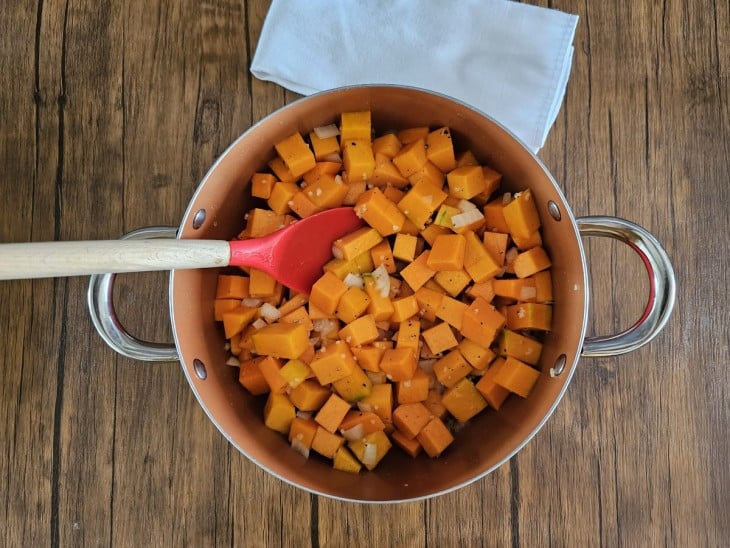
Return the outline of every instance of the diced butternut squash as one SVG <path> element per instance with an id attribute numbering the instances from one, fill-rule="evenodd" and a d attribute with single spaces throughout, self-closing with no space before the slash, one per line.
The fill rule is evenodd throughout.
<path id="1" fill-rule="evenodd" d="M 537 365 L 541 356 L 542 348 L 542 344 L 538 341 L 530 337 L 515 332 L 508 329 L 503 329 L 499 335 L 497 348 L 500 355 L 504 357 L 510 356 L 518 359 L 531 365 Z"/>
<path id="2" fill-rule="evenodd" d="M 414 186 L 420 182 L 426 182 L 439 188 L 442 187 L 445 177 L 443 172 L 434 164 L 429 161 L 427 161 L 421 168 L 408 177 L 408 181 Z"/>
<path id="3" fill-rule="evenodd" d="M 402 228 L 405 220 L 405 216 L 394 203 L 387 199 L 379 188 L 374 188 L 365 192 L 358 200 L 355 205 L 355 212 L 360 217 L 369 225 L 374 228 L 383 236 L 394 234 Z"/>
<path id="4" fill-rule="evenodd" d="M 342 420 L 350 409 L 350 404 L 335 394 L 332 394 L 315 415 L 314 419 L 317 423 L 328 431 L 332 433 L 336 432 Z"/>
<path id="5" fill-rule="evenodd" d="M 422 180 L 414 185 L 397 204 L 398 209 L 412 222 L 421 230 L 425 227 L 426 222 L 429 221 L 432 215 L 441 205 L 448 196 L 440 187 L 426 180 Z"/>
<path id="6" fill-rule="evenodd" d="M 506 361 L 502 358 L 496 358 L 476 384 L 475 386 L 492 408 L 498 411 L 510 392 L 506 389 L 495 382 L 494 378 Z"/>
<path id="7" fill-rule="evenodd" d="M 376 287 L 376 283 L 373 276 L 368 275 L 363 277 L 366 292 L 370 300 L 368 307 L 368 312 L 373 318 L 375 322 L 386 321 L 392 316 L 394 309 L 390 298 L 381 294 L 380 290 Z"/>
<path id="8" fill-rule="evenodd" d="M 436 314 L 440 307 L 444 294 L 445 293 L 426 287 L 421 287 L 416 290 L 414 294 L 419 306 L 419 313 L 422 318 L 429 321 L 435 321 L 437 317 Z"/>
<path id="9" fill-rule="evenodd" d="M 382 265 L 383 265 L 389 274 L 395 273 L 396 270 L 394 257 L 391 248 L 389 241 L 387 239 L 383 239 L 380 243 L 370 249 L 370 254 L 374 269 Z"/>
<path id="10" fill-rule="evenodd" d="M 385 429 L 385 425 L 381 418 L 376 414 L 372 412 L 365 412 L 358 410 L 350 410 L 346 415 L 341 422 L 339 427 L 339 431 L 347 441 L 361 439 L 367 435 L 377 431 L 381 431 Z"/>
<path id="11" fill-rule="evenodd" d="M 521 361 L 512 357 L 507 357 L 503 365 L 495 375 L 494 382 L 506 389 L 524 398 L 528 396 L 540 376 L 540 372 Z"/>
<path id="12" fill-rule="evenodd" d="M 333 382 L 332 386 L 336 393 L 340 395 L 345 400 L 352 403 L 360 401 L 370 395 L 372 388 L 372 382 L 365 372 L 359 366 L 354 368 L 353 372 L 343 378 Z"/>
<path id="13" fill-rule="evenodd" d="M 516 194 L 514 199 L 503 208 L 503 216 L 511 234 L 520 238 L 528 238 L 537 231 L 540 226 L 540 220 L 534 198 L 530 189 L 527 189 L 522 192 Z"/>
<path id="14" fill-rule="evenodd" d="M 506 322 L 508 327 L 513 330 L 524 330 L 522 329 L 545 331 L 550 331 L 552 327 L 552 306 L 540 303 L 522 303 L 506 307 L 507 313 Z"/>
<path id="15" fill-rule="evenodd" d="M 426 138 L 427 152 L 427 159 L 434 164 L 444 173 L 448 173 L 456 168 L 456 162 L 453 144 L 450 131 L 448 127 L 442 127 L 429 133 Z"/>
<path id="16" fill-rule="evenodd" d="M 392 445 L 386 434 L 382 431 L 376 431 L 358 440 L 348 441 L 348 446 L 362 464 L 369 470 L 374 469 L 390 449 Z"/>
<path id="17" fill-rule="evenodd" d="M 381 154 L 389 158 L 393 158 L 398 152 L 402 148 L 402 144 L 394 133 L 387 133 L 371 141 L 373 150 L 376 155 Z"/>
<path id="18" fill-rule="evenodd" d="M 348 288 L 341 279 L 340 279 L 333 273 L 327 270 L 313 285 L 309 297 L 310 303 L 317 307 L 318 309 L 331 316 L 335 314 L 339 300 L 346 292 Z"/>
<path id="19" fill-rule="evenodd" d="M 350 473 L 357 474 L 360 472 L 362 466 L 347 448 L 344 445 L 338 448 L 333 458 L 333 467 L 334 469 Z"/>
<path id="20" fill-rule="evenodd" d="M 461 329 L 462 335 L 480 345 L 486 347 L 490 346 L 500 329 L 504 326 L 506 321 L 505 317 L 501 314 L 490 304 L 482 298 L 477 297 L 463 314 L 463 319 Z"/>
<path id="21" fill-rule="evenodd" d="M 420 322 L 416 317 L 400 322 L 397 334 L 396 344 L 396 348 L 409 348 L 413 350 L 416 355 L 418 353 L 420 337 Z"/>
<path id="22" fill-rule="evenodd" d="M 258 312 L 258 308 L 239 306 L 222 314 L 222 319 L 224 327 L 224 333 L 226 338 L 230 338 L 242 332 L 255 318 Z"/>
<path id="23" fill-rule="evenodd" d="M 441 400 L 442 400 L 441 394 L 438 390 L 430 389 L 427 398 L 423 403 L 429 410 L 433 416 L 442 419 L 447 415 L 447 410 L 443 405 Z"/>
<path id="24" fill-rule="evenodd" d="M 393 309 L 393 313 L 390 318 L 391 323 L 399 323 L 413 317 L 418 314 L 419 310 L 418 302 L 414 294 L 401 298 L 392 300 Z"/>
<path id="25" fill-rule="evenodd" d="M 484 191 L 486 187 L 481 166 L 463 166 L 454 169 L 447 174 L 447 181 L 450 195 L 462 199 L 468 200 Z"/>
<path id="26" fill-rule="evenodd" d="M 305 380 L 311 376 L 312 372 L 309 366 L 304 362 L 298 359 L 294 359 L 286 362 L 278 371 L 279 376 L 285 380 L 289 388 L 295 388 Z"/>
<path id="27" fill-rule="evenodd" d="M 301 356 L 309 345 L 309 339 L 307 331 L 303 325 L 275 323 L 261 328 L 252 335 L 253 344 L 256 353 L 263 355 L 269 355 L 275 357 L 289 359 L 295 359 Z"/>
<path id="28" fill-rule="evenodd" d="M 501 266 L 489 253 L 477 235 L 471 231 L 466 231 L 462 234 L 465 241 L 464 268 L 473 280 L 478 283 L 483 282 L 496 276 L 501 272 Z"/>
<path id="29" fill-rule="evenodd" d="M 544 248 L 540 247 L 535 247 L 517 255 L 514 261 L 514 269 L 515 275 L 519 278 L 524 278 L 546 269 L 551 266 L 551 262 Z"/>
<path id="30" fill-rule="evenodd" d="M 417 366 L 416 353 L 410 348 L 402 347 L 400 348 L 386 349 L 380 363 L 380 369 L 386 374 L 388 379 L 396 382 L 411 379 L 415 373 Z"/>
<path id="31" fill-rule="evenodd" d="M 467 378 L 463 378 L 452 387 L 445 391 L 442 397 L 442 402 L 450 414 L 454 416 L 459 422 L 466 422 L 484 409 L 487 405 L 487 403 L 471 381 Z"/>
<path id="32" fill-rule="evenodd" d="M 268 198 L 267 203 L 271 210 L 278 214 L 284 214 L 291 211 L 290 205 L 289 205 L 294 195 L 300 191 L 299 187 L 294 183 L 277 182 L 273 187 Z"/>
<path id="33" fill-rule="evenodd" d="M 414 458 L 419 454 L 422 448 L 421 445 L 416 438 L 410 439 L 404 434 L 398 430 L 394 430 L 391 434 L 391 438 L 394 443 L 408 455 Z"/>
<path id="34" fill-rule="evenodd" d="M 483 243 L 485 248 L 498 266 L 504 266 L 509 239 L 509 235 L 505 233 L 488 231 L 485 231 L 483 235 Z"/>
<path id="35" fill-rule="evenodd" d="M 307 379 L 290 391 L 289 396 L 293 404 L 299 409 L 306 412 L 316 411 L 325 403 L 331 394 L 330 389 L 315 380 Z"/>
<path id="36" fill-rule="evenodd" d="M 370 299 L 365 291 L 356 286 L 348 288 L 339 301 L 336 311 L 337 317 L 344 323 L 349 324 L 364 314 L 368 307 Z"/>
<path id="37" fill-rule="evenodd" d="M 551 271 L 543 270 L 532 276 L 536 290 L 536 301 L 540 303 L 550 303 L 553 301 L 552 284 L 552 276 L 550 272 Z"/>
<path id="38" fill-rule="evenodd" d="M 316 162 L 314 155 L 309 147 L 299 133 L 295 133 L 274 145 L 277 152 L 289 170 L 295 177 L 299 177 L 315 166 Z"/>
<path id="39" fill-rule="evenodd" d="M 349 140 L 362 140 L 370 142 L 372 135 L 371 115 L 370 111 L 358 111 L 354 112 L 343 112 L 341 116 L 340 125 L 340 137 L 343 142 Z"/>
<path id="40" fill-rule="evenodd" d="M 223 322 L 223 314 L 227 312 L 233 311 L 241 306 L 241 301 L 236 299 L 230 299 L 225 298 L 221 299 L 214 299 L 214 317 L 215 321 Z"/>
<path id="41" fill-rule="evenodd" d="M 251 183 L 251 192 L 252 196 L 264 199 L 268 199 L 274 186 L 277 181 L 276 177 L 272 174 L 268 173 L 256 173 L 252 176 Z"/>
<path id="42" fill-rule="evenodd" d="M 537 294 L 534 278 L 529 278 L 514 278 L 496 279 L 492 281 L 492 285 L 495 295 L 523 302 L 535 302 Z"/>
<path id="43" fill-rule="evenodd" d="M 396 235 L 395 242 L 393 246 L 393 256 L 398 259 L 408 262 L 412 262 L 415 258 L 418 244 L 418 239 L 416 236 L 400 233 Z"/>
<path id="44" fill-rule="evenodd" d="M 359 255 L 368 251 L 382 241 L 383 237 L 374 229 L 370 227 L 363 227 L 343 237 L 336 240 L 333 244 L 336 256 L 348 260 L 353 259 Z"/>
<path id="45" fill-rule="evenodd" d="M 427 266 L 434 271 L 450 271 L 461 270 L 464 264 L 464 257 L 466 245 L 466 241 L 464 236 L 459 234 L 447 234 L 436 237 L 427 261 Z"/>
<path id="46" fill-rule="evenodd" d="M 296 415 L 295 407 L 289 399 L 287 395 L 278 393 L 270 393 L 267 400 L 264 410 L 264 423 L 269 428 L 280 432 L 284 434 L 288 434 L 290 426 Z"/>
<path id="47" fill-rule="evenodd" d="M 509 233 L 509 227 L 504 219 L 503 210 L 505 205 L 503 197 L 500 197 L 489 202 L 484 206 L 483 211 L 486 229 L 489 231 L 504 233 Z"/>
<path id="48" fill-rule="evenodd" d="M 315 357 L 310 364 L 310 366 L 320 384 L 326 385 L 341 379 L 353 373 L 357 367 L 349 347 L 344 341 L 335 341 L 316 353 Z"/>
<path id="49" fill-rule="evenodd" d="M 422 369 L 417 368 L 412 378 L 407 380 L 402 381 L 395 383 L 395 391 L 396 399 L 399 404 L 408 403 L 421 402 L 425 401 L 428 396 L 429 388 L 429 377 Z"/>
<path id="50" fill-rule="evenodd" d="M 367 181 L 372 178 L 375 168 L 375 160 L 370 141 L 350 139 L 343 141 L 343 162 L 349 181 Z"/>
<path id="51" fill-rule="evenodd" d="M 266 356 L 257 363 L 261 373 L 269 386 L 271 392 L 278 393 L 284 393 L 288 385 L 287 379 L 283 377 L 280 372 L 282 365 L 281 361 L 271 356 Z"/>
<path id="52" fill-rule="evenodd" d="M 425 139 L 429 133 L 430 129 L 426 126 L 419 126 L 415 127 L 411 127 L 400 130 L 397 135 L 400 142 L 404 144 L 408 144 L 420 139 Z"/>
<path id="53" fill-rule="evenodd" d="M 469 339 L 465 338 L 459 342 L 458 347 L 457 347 L 468 363 L 475 369 L 480 370 L 484 370 L 495 357 L 495 353 L 490 349 L 482 346 Z"/>
<path id="54" fill-rule="evenodd" d="M 457 346 L 458 342 L 451 327 L 446 322 L 442 322 L 435 325 L 434 327 L 424 330 L 422 334 L 424 340 L 433 354 L 439 354 Z"/>
<path id="55" fill-rule="evenodd" d="M 439 307 L 436 311 L 436 317 L 444 321 L 458 330 L 461 330 L 464 317 L 466 312 L 469 307 L 464 303 L 448 296 L 443 296 L 440 302 Z"/>
<path id="56" fill-rule="evenodd" d="M 393 158 L 393 162 L 403 176 L 407 178 L 425 165 L 427 161 L 425 139 L 419 138 L 403 146 Z"/>
<path id="57" fill-rule="evenodd" d="M 314 154 L 315 158 L 318 162 L 322 161 L 326 158 L 339 153 L 340 149 L 340 145 L 336 135 L 328 137 L 321 138 L 317 136 L 316 132 L 313 131 L 309 133 L 309 138 Z"/>
<path id="58" fill-rule="evenodd" d="M 291 423 L 288 435 L 289 441 L 293 448 L 301 453 L 308 458 L 311 446 L 318 427 L 317 423 L 311 419 L 304 419 L 296 416 Z"/>
<path id="59" fill-rule="evenodd" d="M 273 159 L 267 164 L 274 173 L 278 180 L 282 182 L 295 182 L 298 180 L 299 176 L 294 175 L 284 162 L 281 157 L 278 156 Z"/>
<path id="60" fill-rule="evenodd" d="M 366 371 L 376 372 L 380 372 L 379 363 L 385 350 L 372 345 L 366 345 L 359 347 L 355 347 L 351 349 L 354 357 L 360 367 Z"/>
<path id="61" fill-rule="evenodd" d="M 398 405 L 393 412 L 393 425 L 409 439 L 415 438 L 422 429 L 432 418 L 430 411 L 420 402 L 408 403 Z"/>
<path id="62" fill-rule="evenodd" d="M 338 334 L 339 338 L 345 341 L 350 346 L 355 347 L 364 345 L 372 342 L 378 338 L 378 331 L 375 322 L 374 316 L 369 313 L 354 320 L 341 329 Z"/>
<path id="63" fill-rule="evenodd" d="M 434 279 L 451 297 L 456 297 L 468 286 L 471 281 L 471 278 L 465 270 L 444 270 L 436 272 Z"/>
<path id="64" fill-rule="evenodd" d="M 454 437 L 442 421 L 438 418 L 434 417 L 425 425 L 417 435 L 416 438 L 427 454 L 432 458 L 436 458 L 454 441 Z"/>
<path id="65" fill-rule="evenodd" d="M 261 395 L 270 392 L 270 387 L 257 364 L 262 360 L 266 358 L 259 357 L 257 358 L 241 361 L 239 371 L 239 383 L 253 395 Z"/>
<path id="66" fill-rule="evenodd" d="M 217 279 L 216 294 L 215 299 L 236 299 L 240 300 L 249 297 L 249 278 L 244 276 L 234 275 L 226 275 L 220 274 Z"/>
<path id="67" fill-rule="evenodd" d="M 359 409 L 364 412 L 371 411 L 380 417 L 386 425 L 392 423 L 393 395 L 393 385 L 389 383 L 373 385 L 370 395 L 357 403 Z"/>
<path id="68" fill-rule="evenodd" d="M 468 375 L 471 371 L 472 367 L 458 350 L 454 349 L 436 362 L 433 367 L 433 371 L 440 383 L 449 388 Z"/>
<path id="69" fill-rule="evenodd" d="M 319 425 L 312 442 L 312 449 L 323 456 L 332 459 L 340 448 L 345 443 L 345 439 L 339 435 L 332 433 Z"/>
<path id="70" fill-rule="evenodd" d="M 260 270 L 251 267 L 250 272 L 249 295 L 253 298 L 265 298 L 273 296 L 277 289 L 277 282 L 272 276 Z"/>

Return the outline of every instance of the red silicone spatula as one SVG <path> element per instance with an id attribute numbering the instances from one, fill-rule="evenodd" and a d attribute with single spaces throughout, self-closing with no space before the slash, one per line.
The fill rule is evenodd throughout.
<path id="1" fill-rule="evenodd" d="M 285 286 L 298 292 L 309 293 L 312 285 L 322 273 L 322 267 L 332 256 L 332 245 L 335 240 L 362 226 L 362 222 L 355 214 L 352 208 L 343 207 L 324 211 L 293 223 L 265 237 L 238 241 L 158 239 L 16 243 L 0 245 L 0 279 L 20 279 L 177 269 L 222 267 L 228 265 L 253 267 L 268 273 Z"/>

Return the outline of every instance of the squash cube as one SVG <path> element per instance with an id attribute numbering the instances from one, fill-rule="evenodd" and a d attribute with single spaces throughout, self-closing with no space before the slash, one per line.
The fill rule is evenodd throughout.
<path id="1" fill-rule="evenodd" d="M 381 418 L 376 414 L 372 412 L 365 412 L 358 410 L 351 410 L 346 414 L 341 423 L 339 429 L 340 433 L 349 441 L 362 438 L 367 435 L 376 431 L 381 431 L 385 429 L 385 425 Z"/>
<path id="2" fill-rule="evenodd" d="M 409 439 L 401 432 L 395 429 L 391 434 L 391 439 L 395 444 L 397 446 L 410 456 L 414 458 L 419 454 L 422 448 L 421 445 L 416 438 Z"/>
<path id="3" fill-rule="evenodd" d="M 294 183 L 277 182 L 273 187 L 267 202 L 268 205 L 271 210 L 278 214 L 284 214 L 291 211 L 289 204 L 295 194 L 297 194 L 300 190 L 298 186 Z"/>
<path id="4" fill-rule="evenodd" d="M 477 297 L 463 314 L 462 323 L 460 330 L 463 336 L 484 347 L 489 347 L 500 329 L 504 326 L 506 321 L 505 317 L 501 314 L 490 304 L 481 297 Z"/>
<path id="5" fill-rule="evenodd" d="M 395 133 L 387 133 L 373 140 L 372 143 L 373 150 L 376 155 L 381 154 L 392 159 L 398 152 L 402 148 L 402 144 Z"/>
<path id="6" fill-rule="evenodd" d="M 456 347 L 458 343 L 450 326 L 446 322 L 441 322 L 434 326 L 423 331 L 423 338 L 431 352 L 434 354 L 439 354 L 449 349 Z"/>
<path id="7" fill-rule="evenodd" d="M 252 340 L 256 354 L 267 355 L 280 358 L 293 359 L 299 358 L 305 351 L 310 344 L 307 330 L 303 325 L 293 324 L 276 323 L 261 328 L 252 335 Z"/>
<path id="8" fill-rule="evenodd" d="M 349 347 L 344 341 L 335 341 L 317 352 L 315 357 L 310 364 L 310 366 L 320 384 L 325 385 L 341 379 L 353 373 L 357 367 Z"/>
<path id="9" fill-rule="evenodd" d="M 367 252 L 383 240 L 383 238 L 378 231 L 370 227 L 363 227 L 352 232 L 334 241 L 333 246 L 333 250 L 337 258 L 343 258 L 347 260 L 351 260 L 363 253 Z"/>
<path id="10" fill-rule="evenodd" d="M 359 366 L 366 371 L 376 372 L 374 373 L 380 372 L 379 364 L 385 349 L 370 345 L 366 345 L 364 346 L 351 348 L 352 353 Z"/>
<path id="11" fill-rule="evenodd" d="M 495 382 L 494 378 L 506 361 L 502 358 L 496 358 L 479 380 L 475 386 L 492 408 L 498 411 L 510 392 L 506 389 Z"/>
<path id="12" fill-rule="evenodd" d="M 224 329 L 224 336 L 229 339 L 243 331 L 255 318 L 258 312 L 258 308 L 239 306 L 231 310 L 222 314 L 222 318 Z"/>
<path id="13" fill-rule="evenodd" d="M 402 347 L 400 348 L 386 349 L 380 363 L 380 368 L 386 375 L 388 379 L 396 382 L 411 379 L 416 371 L 417 365 L 416 354 L 412 348 Z"/>
<path id="14" fill-rule="evenodd" d="M 485 248 L 490 255 L 499 267 L 504 266 L 509 238 L 509 234 L 499 232 L 485 231 L 483 235 L 483 243 Z"/>
<path id="15" fill-rule="evenodd" d="M 519 238 L 526 239 L 535 233 L 541 225 L 535 201 L 529 188 L 521 192 L 516 194 L 513 200 L 503 208 L 503 216 L 511 234 Z"/>
<path id="16" fill-rule="evenodd" d="M 362 466 L 347 448 L 344 446 L 339 447 L 333 458 L 333 467 L 334 469 L 350 473 L 357 474 L 360 472 Z"/>
<path id="17" fill-rule="evenodd" d="M 315 411 L 321 408 L 330 396 L 332 392 L 326 387 L 321 385 L 315 380 L 307 379 L 290 391 L 289 396 L 291 401 L 299 410 L 307 412 Z"/>
<path id="18" fill-rule="evenodd" d="M 425 401 L 428 396 L 429 388 L 429 377 L 422 369 L 417 368 L 412 378 L 407 380 L 402 381 L 395 383 L 395 391 L 396 399 L 399 404 L 421 402 Z"/>
<path id="19" fill-rule="evenodd" d="M 375 322 L 386 321 L 391 317 L 394 311 L 393 305 L 389 297 L 382 295 L 379 289 L 375 287 L 375 279 L 370 275 L 364 275 L 363 279 L 365 286 L 365 290 L 370 300 L 368 307 L 368 312 L 373 318 Z"/>
<path id="20" fill-rule="evenodd" d="M 397 204 L 398 209 L 412 222 L 421 230 L 423 229 L 433 214 L 447 198 L 447 194 L 438 186 L 426 180 L 422 180 L 414 185 Z"/>
<path id="21" fill-rule="evenodd" d="M 332 459 L 340 448 L 342 447 L 345 441 L 341 436 L 331 433 L 319 425 L 312 441 L 312 449 L 325 457 Z"/>
<path id="22" fill-rule="evenodd" d="M 460 269 L 461 270 L 444 270 L 436 272 L 434 279 L 450 296 L 455 297 L 459 295 L 469 284 L 472 280 L 468 273 L 464 270 Z"/>
<path id="23" fill-rule="evenodd" d="M 486 229 L 489 231 L 504 233 L 510 233 L 509 226 L 508 226 L 504 218 L 503 211 L 505 199 L 502 196 L 487 203 L 483 208 Z"/>
<path id="24" fill-rule="evenodd" d="M 457 348 L 473 368 L 477 370 L 485 370 L 489 364 L 495 357 L 495 353 L 490 349 L 482 346 L 469 339 L 464 338 L 459 343 Z"/>
<path id="25" fill-rule="evenodd" d="M 288 435 L 288 439 L 293 448 L 297 450 L 306 457 L 308 457 L 311 446 L 318 427 L 317 423 L 311 419 L 305 419 L 295 416 L 291 423 Z"/>
<path id="26" fill-rule="evenodd" d="M 426 139 L 428 160 L 434 164 L 444 173 L 448 173 L 456 168 L 456 162 L 453 144 L 450 131 L 448 127 L 443 127 L 429 133 Z"/>
<path id="27" fill-rule="evenodd" d="M 472 370 L 471 366 L 457 349 L 454 349 L 436 362 L 433 367 L 433 371 L 439 382 L 448 388 L 452 387 L 459 381 L 467 376 Z"/>
<path id="28" fill-rule="evenodd" d="M 464 269 L 475 282 L 483 282 L 496 276 L 501 272 L 501 266 L 489 253 L 483 244 L 475 233 L 471 231 L 465 231 L 463 235 L 465 239 Z"/>
<path id="29" fill-rule="evenodd" d="M 424 166 L 428 160 L 426 155 L 425 138 L 419 138 L 403 146 L 393 158 L 393 163 L 398 169 L 403 176 L 407 178 Z"/>
<path id="30" fill-rule="evenodd" d="M 430 411 L 420 402 L 408 403 L 398 405 L 393 412 L 393 423 L 397 429 L 403 433 L 407 439 L 413 439 L 432 418 Z"/>
<path id="31" fill-rule="evenodd" d="M 356 367 L 352 373 L 343 378 L 333 382 L 332 387 L 345 401 L 354 403 L 362 400 L 371 394 L 372 386 L 372 382 L 365 372 L 360 367 Z"/>
<path id="32" fill-rule="evenodd" d="M 349 345 L 355 347 L 370 343 L 378 338 L 378 331 L 375 323 L 374 316 L 369 313 L 356 319 L 349 323 L 338 332 L 339 338 L 343 340 Z"/>
<path id="33" fill-rule="evenodd" d="M 396 348 L 409 348 L 413 350 L 416 355 L 418 353 L 420 337 L 420 321 L 416 317 L 400 322 L 396 342 Z"/>
<path id="34" fill-rule="evenodd" d="M 314 155 L 302 137 L 298 132 L 275 144 L 274 146 L 279 156 L 283 161 L 289 170 L 295 177 L 299 177 L 315 166 L 316 162 Z"/>
<path id="35" fill-rule="evenodd" d="M 464 236 L 460 234 L 437 235 L 427 261 L 428 267 L 435 271 L 454 271 L 461 270 L 464 264 L 464 259 L 466 244 L 466 240 Z"/>
<path id="36" fill-rule="evenodd" d="M 226 275 L 220 274 L 217 278 L 216 294 L 215 299 L 236 299 L 240 300 L 249 297 L 249 278 L 244 276 L 232 275 Z"/>
<path id="37" fill-rule="evenodd" d="M 466 422 L 484 409 L 487 405 L 486 401 L 468 378 L 463 378 L 452 387 L 446 390 L 442 396 L 442 403 L 447 410 L 452 415 L 460 422 Z"/>
<path id="38" fill-rule="evenodd" d="M 279 376 L 284 379 L 287 384 L 290 388 L 295 388 L 312 375 L 312 371 L 308 365 L 299 359 L 288 360 L 278 371 Z"/>
<path id="39" fill-rule="evenodd" d="M 374 469 L 390 449 L 392 445 L 386 434 L 382 431 L 376 431 L 358 440 L 348 441 L 348 446 L 362 464 L 369 470 Z"/>
<path id="40" fill-rule="evenodd" d="M 280 432 L 284 434 L 288 434 L 292 422 L 296 415 L 295 407 L 285 394 L 274 393 L 270 393 L 264 409 L 264 423 L 269 428 Z"/>
<path id="41" fill-rule="evenodd" d="M 398 259 L 408 262 L 412 262 L 415 258 L 418 242 L 418 238 L 415 236 L 401 233 L 397 233 L 393 247 L 393 256 Z"/>
<path id="42" fill-rule="evenodd" d="M 424 284 L 436 274 L 436 271 L 428 266 L 429 257 L 431 252 L 430 250 L 426 250 L 419 255 L 415 260 L 402 269 L 400 273 L 402 277 L 414 291 L 418 291 Z"/>
<path id="43" fill-rule="evenodd" d="M 258 364 L 264 357 L 257 358 L 241 361 L 239 371 L 239 382 L 247 391 L 253 395 L 261 395 L 270 392 L 270 388 L 258 365 Z"/>
<path id="44" fill-rule="evenodd" d="M 528 396 L 540 376 L 540 372 L 521 361 L 508 355 L 504 363 L 494 377 L 494 382 L 506 389 L 524 398 Z"/>
<path id="45" fill-rule="evenodd" d="M 280 371 L 282 367 L 281 361 L 271 356 L 265 356 L 264 358 L 257 362 L 259 368 L 272 393 L 284 393 L 288 385 L 287 380 L 281 375 Z"/>
<path id="46" fill-rule="evenodd" d="M 346 293 L 348 288 L 343 281 L 330 271 L 326 271 L 313 285 L 310 294 L 310 303 L 331 317 L 335 314 L 340 298 Z"/>
<path id="47" fill-rule="evenodd" d="M 505 357 L 510 356 L 522 361 L 531 365 L 537 365 L 541 356 L 542 344 L 536 340 L 507 329 L 503 329 L 498 338 L 498 342 L 497 346 L 500 356 Z"/>
<path id="48" fill-rule="evenodd" d="M 465 303 L 444 295 L 440 302 L 439 307 L 436 311 L 436 317 L 444 321 L 458 330 L 461 330 L 465 315 L 469 307 Z"/>
<path id="49" fill-rule="evenodd" d="M 447 182 L 449 189 L 449 194 L 457 198 L 468 200 L 484 191 L 486 187 L 481 166 L 462 166 L 454 169 L 447 174 Z"/>
<path id="50" fill-rule="evenodd" d="M 375 168 L 375 159 L 369 139 L 367 140 L 348 140 L 344 141 L 343 156 L 343 161 L 348 181 L 367 181 L 372 178 Z"/>
<path id="51" fill-rule="evenodd" d="M 513 330 L 530 329 L 544 331 L 550 331 L 552 322 L 552 306 L 548 304 L 536 303 L 519 303 L 519 304 L 508 306 L 506 310 L 507 314 L 506 321 L 507 326 Z"/>
<path id="52" fill-rule="evenodd" d="M 394 203 L 387 199 L 381 190 L 377 188 L 372 188 L 359 197 L 355 205 L 355 213 L 383 236 L 387 236 L 400 231 L 404 224 L 405 220 L 405 216 Z"/>
<path id="53" fill-rule="evenodd" d="M 551 261 L 543 247 L 535 247 L 519 254 L 514 260 L 514 269 L 515 275 L 519 278 L 524 278 L 551 267 Z"/>
<path id="54" fill-rule="evenodd" d="M 276 177 L 272 174 L 268 173 L 256 173 L 252 176 L 251 183 L 251 192 L 252 196 L 264 199 L 268 199 L 270 197 L 272 189 L 277 181 Z"/>
<path id="55" fill-rule="evenodd" d="M 392 423 L 393 394 L 392 384 L 387 383 L 373 385 L 370 395 L 357 403 L 359 409 L 364 412 L 371 411 L 381 418 L 386 425 Z"/>
<path id="56" fill-rule="evenodd" d="M 331 433 L 335 433 L 342 420 L 350 409 L 350 404 L 337 395 L 333 393 L 320 409 L 314 418 L 317 423 Z"/>
<path id="57" fill-rule="evenodd" d="M 389 320 L 393 323 L 399 323 L 413 317 L 419 313 L 419 304 L 414 294 L 408 296 L 393 300 L 392 303 L 394 311 Z"/>
<path id="58" fill-rule="evenodd" d="M 312 131 L 309 134 L 309 138 L 314 154 L 316 161 L 322 161 L 324 159 L 340 152 L 340 145 L 336 135 L 331 136 L 329 137 L 321 138 L 317 136 L 316 132 Z"/>
<path id="59" fill-rule="evenodd" d="M 427 454 L 432 458 L 436 458 L 454 441 L 454 437 L 442 421 L 438 418 L 434 416 L 428 424 L 421 429 L 416 438 Z"/>
<path id="60" fill-rule="evenodd" d="M 349 324 L 364 314 L 368 307 L 370 299 L 365 291 L 356 286 L 348 288 L 344 295 L 340 299 L 336 311 L 337 317 L 344 323 Z"/>
<path id="61" fill-rule="evenodd" d="M 362 140 L 370 142 L 372 134 L 371 115 L 370 111 L 358 111 L 356 112 L 342 112 L 340 122 L 340 135 L 343 142 L 349 140 Z"/>
<path id="62" fill-rule="evenodd" d="M 379 243 L 370 249 L 370 254 L 374 268 L 384 265 L 386 271 L 390 274 L 395 273 L 396 270 L 394 257 L 388 239 L 384 239 Z"/>

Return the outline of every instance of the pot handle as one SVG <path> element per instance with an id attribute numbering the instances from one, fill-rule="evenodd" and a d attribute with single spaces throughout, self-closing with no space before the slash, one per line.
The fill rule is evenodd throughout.
<path id="1" fill-rule="evenodd" d="M 91 318 L 95 328 L 104 341 L 115 351 L 127 357 L 143 361 L 179 361 L 179 355 L 175 344 L 166 344 L 143 341 L 129 334 L 119 321 L 115 312 L 113 301 L 113 290 L 115 278 L 115 274 L 108 273 L 91 275 L 87 295 L 87 302 Z M 121 239 L 176 238 L 177 227 L 154 226 L 142 228 L 123 235 Z"/>
<path id="2" fill-rule="evenodd" d="M 585 337 L 581 355 L 587 357 L 602 357 L 615 356 L 633 351 L 650 342 L 665 326 L 671 315 L 676 300 L 676 281 L 672 265 L 666 252 L 654 236 L 642 227 L 622 218 L 603 216 L 577 217 L 576 222 L 581 236 L 598 236 L 614 238 L 626 244 L 640 256 L 647 270 L 649 281 L 649 298 L 643 313 L 633 326 L 617 334 L 606 336 Z"/>

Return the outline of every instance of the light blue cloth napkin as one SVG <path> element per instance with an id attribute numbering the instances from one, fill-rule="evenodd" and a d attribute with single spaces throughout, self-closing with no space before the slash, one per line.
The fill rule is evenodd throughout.
<path id="1" fill-rule="evenodd" d="M 454 97 L 488 114 L 506 126 L 534 151 L 542 147 L 561 107 L 570 71 L 573 52 L 572 44 L 578 17 L 560 11 L 503 0 L 369 0 L 273 0 L 266 18 L 250 70 L 257 78 L 275 82 L 292 91 L 306 95 L 319 91 L 353 84 L 400 84 L 428 89 Z"/>

